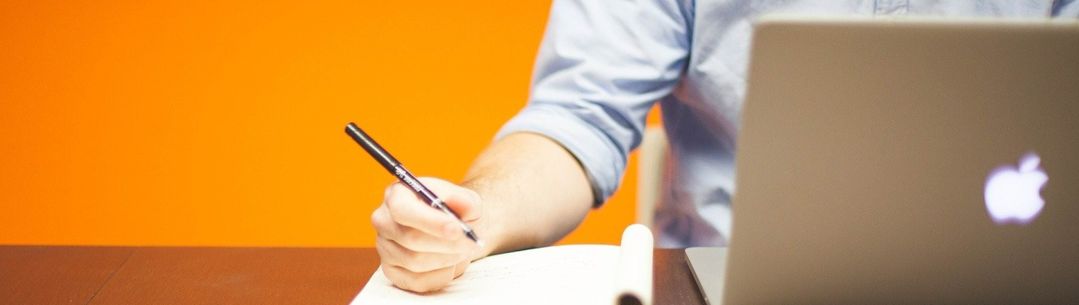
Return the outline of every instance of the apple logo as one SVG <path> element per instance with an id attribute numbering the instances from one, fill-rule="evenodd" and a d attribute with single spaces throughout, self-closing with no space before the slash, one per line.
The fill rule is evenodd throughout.
<path id="1" fill-rule="evenodd" d="M 1021 157 L 1018 167 L 1007 165 L 998 167 L 991 171 L 986 182 L 984 195 L 987 209 L 994 222 L 999 225 L 1008 224 L 1026 225 L 1035 219 L 1041 211 L 1045 203 L 1040 194 L 1040 190 L 1048 180 L 1048 176 L 1040 166 L 1040 157 L 1032 152 Z"/>

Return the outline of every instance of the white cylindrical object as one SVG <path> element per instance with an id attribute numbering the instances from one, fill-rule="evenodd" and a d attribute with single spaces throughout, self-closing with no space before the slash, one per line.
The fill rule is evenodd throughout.
<path id="1" fill-rule="evenodd" d="M 645 225 L 633 224 L 626 228 L 623 234 L 620 250 L 619 260 L 616 271 L 615 288 L 616 288 L 615 305 L 629 305 L 636 304 L 647 305 L 652 303 L 653 265 L 653 236 L 651 232 Z"/>

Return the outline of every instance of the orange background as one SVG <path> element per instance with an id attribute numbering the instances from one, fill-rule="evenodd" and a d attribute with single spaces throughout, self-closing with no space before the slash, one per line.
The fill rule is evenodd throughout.
<path id="1" fill-rule="evenodd" d="M 495 131 L 526 102 L 532 63 L 545 26 L 550 1 L 415 1 L 404 3 L 376 1 L 83 1 L 7 0 L 0 3 L 0 244 L 303 246 L 372 246 L 374 235 L 368 215 L 380 202 L 383 188 L 394 180 L 341 131 L 346 122 L 355 120 L 417 174 L 459 180 L 476 154 L 489 143 Z M 582 227 L 562 243 L 617 243 L 622 229 L 634 219 L 635 167 L 631 165 L 621 191 L 603 208 L 593 212 Z"/>

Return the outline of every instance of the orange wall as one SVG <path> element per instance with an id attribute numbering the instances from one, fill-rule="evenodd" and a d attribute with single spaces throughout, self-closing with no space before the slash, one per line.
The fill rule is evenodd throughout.
<path id="1" fill-rule="evenodd" d="M 370 212 L 380 203 L 383 187 L 394 180 L 342 133 L 345 122 L 356 121 L 418 174 L 460 179 L 473 157 L 486 145 L 497 128 L 525 103 L 532 62 L 544 29 L 549 1 L 414 1 L 407 4 L 390 1 L 85 1 L 7 0 L 0 3 L 0 244 L 372 246 L 374 234 L 369 223 Z M 562 242 L 617 242 L 621 231 L 633 219 L 633 167 L 626 185 L 608 206 L 593 213 L 582 228 Z"/>

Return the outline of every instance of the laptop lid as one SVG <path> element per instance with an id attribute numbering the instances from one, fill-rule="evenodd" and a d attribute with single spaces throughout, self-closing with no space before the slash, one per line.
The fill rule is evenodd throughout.
<path id="1" fill-rule="evenodd" d="M 726 304 L 777 303 L 1046 303 L 1079 299 L 1079 178 L 1079 24 L 1062 22 L 890 20 L 803 20 L 775 18 L 759 23 L 755 28 L 746 101 L 737 150 L 737 183 L 724 298 Z"/>

